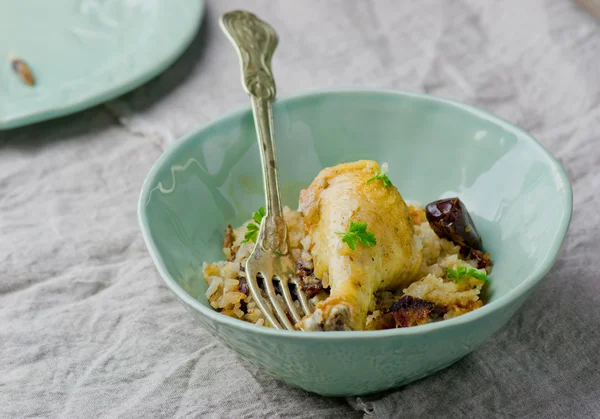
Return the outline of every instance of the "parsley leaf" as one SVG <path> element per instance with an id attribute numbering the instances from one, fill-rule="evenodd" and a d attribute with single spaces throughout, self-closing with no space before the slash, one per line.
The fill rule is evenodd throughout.
<path id="1" fill-rule="evenodd" d="M 376 180 L 382 180 L 385 188 L 392 186 L 392 182 L 391 181 L 387 175 L 383 170 L 376 170 L 375 172 L 375 176 L 367 181 L 367 183 L 369 183 Z"/>
<path id="2" fill-rule="evenodd" d="M 455 269 L 446 269 L 448 279 L 454 279 L 456 284 L 463 280 L 467 278 L 475 278 L 483 281 L 489 283 L 489 279 L 488 279 L 486 274 L 474 268 L 470 267 L 468 268 L 464 266 L 460 266 Z"/>
<path id="3" fill-rule="evenodd" d="M 352 250 L 356 250 L 358 239 L 357 235 L 352 235 L 350 234 L 340 233 L 344 235 L 342 239 L 342 242 L 346 243 Z M 339 233 L 341 232 L 336 232 L 336 234 L 341 234 Z"/>
<path id="4" fill-rule="evenodd" d="M 352 250 L 356 250 L 356 247 L 359 241 L 365 246 L 370 247 L 376 245 L 376 238 L 374 234 L 370 232 L 367 232 L 367 222 L 355 222 L 351 221 L 349 230 L 346 232 L 336 232 L 334 234 L 343 235 L 342 242 L 346 243 Z"/>
<path id="5" fill-rule="evenodd" d="M 252 219 L 259 225 L 266 214 L 265 209 L 264 207 L 260 207 L 257 212 L 254 213 Z"/>
<path id="6" fill-rule="evenodd" d="M 256 224 L 250 222 L 247 226 L 247 232 L 245 233 L 244 240 L 240 243 L 243 244 L 249 242 L 249 241 L 256 242 L 257 238 L 258 238 L 258 234 L 260 227 L 259 227 L 266 213 L 264 207 L 260 207 L 257 212 L 253 213 L 252 220 L 256 222 Z"/>
<path id="7" fill-rule="evenodd" d="M 256 241 L 258 237 L 259 228 L 256 224 L 250 223 L 247 227 L 247 231 L 245 234 L 244 239 L 241 243 L 243 244 L 249 242 L 249 241 L 256 242 Z"/>

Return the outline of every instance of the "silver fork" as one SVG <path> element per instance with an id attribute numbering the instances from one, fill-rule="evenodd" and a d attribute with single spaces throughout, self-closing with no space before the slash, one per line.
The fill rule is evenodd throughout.
<path id="1" fill-rule="evenodd" d="M 266 213 L 261 224 L 255 248 L 246 262 L 246 274 L 250 292 L 264 316 L 273 327 L 280 329 L 284 327 L 290 330 L 295 330 L 295 326 L 302 318 L 295 304 L 289 289 L 289 284 L 295 285 L 297 298 L 305 314 L 310 314 L 310 306 L 299 279 L 296 273 L 295 264 L 289 253 L 287 238 L 287 228 L 284 222 L 279 189 L 278 170 L 274 140 L 272 106 L 276 93 L 275 84 L 271 69 L 271 59 L 278 42 L 277 34 L 271 26 L 251 13 L 244 11 L 231 11 L 223 15 L 220 22 L 222 28 L 235 46 L 241 61 L 243 86 L 251 98 L 254 118 L 259 145 L 263 174 L 266 203 Z M 278 301 L 273 281 L 278 280 L 282 295 L 293 323 L 288 318 L 284 309 Z M 263 291 L 256 280 L 260 273 L 267 299 L 263 298 Z"/>

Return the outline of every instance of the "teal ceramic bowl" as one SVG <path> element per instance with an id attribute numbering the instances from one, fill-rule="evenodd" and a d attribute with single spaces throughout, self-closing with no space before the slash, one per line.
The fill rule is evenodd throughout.
<path id="1" fill-rule="evenodd" d="M 389 176 L 406 199 L 427 203 L 442 197 L 459 196 L 468 208 L 495 263 L 487 305 L 458 318 L 411 328 L 368 332 L 288 332 L 261 327 L 221 315 L 210 308 L 205 295 L 206 285 L 201 273 L 201 262 L 222 260 L 221 243 L 226 224 L 241 225 L 263 202 L 262 178 L 252 116 L 249 108 L 230 114 L 187 135 L 162 155 L 145 180 L 139 203 L 139 220 L 149 251 L 165 283 L 196 320 L 230 348 L 268 374 L 309 391 L 330 396 L 361 395 L 400 386 L 443 369 L 474 350 L 507 322 L 553 265 L 568 227 L 572 206 L 572 194 L 569 180 L 556 160 L 529 134 L 505 121 L 467 105 L 431 96 L 393 91 L 349 89 L 320 91 L 278 100 L 274 106 L 275 131 L 284 204 L 296 208 L 300 190 L 308 185 L 322 168 L 357 159 L 371 159 L 389 164 Z"/>

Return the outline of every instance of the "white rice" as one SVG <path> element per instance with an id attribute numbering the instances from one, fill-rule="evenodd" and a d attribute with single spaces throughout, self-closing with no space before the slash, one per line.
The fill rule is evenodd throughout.
<path id="1" fill-rule="evenodd" d="M 482 306 L 481 293 L 485 282 L 472 277 L 456 283 L 446 275 L 446 269 L 454 269 L 459 266 L 477 268 L 477 261 L 467 260 L 460 254 L 460 247 L 451 242 L 438 237 L 427 222 L 423 208 L 413 201 L 409 206 L 414 225 L 415 237 L 413 246 L 423 246 L 423 261 L 418 279 L 406 288 L 379 292 L 374 300 L 367 321 L 367 329 L 375 327 L 375 321 L 383 315 L 401 296 L 406 295 L 429 302 L 446 309 L 443 319 L 455 317 Z M 250 220 L 233 231 L 233 244 L 223 249 L 226 260 L 203 264 L 203 274 L 208 285 L 206 296 L 214 309 L 225 315 L 260 325 L 269 326 L 252 297 L 242 292 L 240 288 L 240 281 L 245 281 L 245 273 L 243 267 L 254 246 L 252 242 L 242 244 Z M 302 216 L 299 212 L 284 207 L 284 217 L 288 229 L 289 247 L 294 260 L 302 259 L 307 267 L 311 267 L 312 260 L 309 250 L 311 242 L 310 236 L 305 236 Z M 325 299 L 329 294 L 325 289 L 311 299 L 313 304 Z M 284 306 L 282 297 L 278 296 Z"/>

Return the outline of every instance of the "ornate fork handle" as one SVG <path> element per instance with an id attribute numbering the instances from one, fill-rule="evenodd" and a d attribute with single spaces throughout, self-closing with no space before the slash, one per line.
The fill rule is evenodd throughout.
<path id="1" fill-rule="evenodd" d="M 271 69 L 271 59 L 278 43 L 278 36 L 272 27 L 251 13 L 237 10 L 224 14 L 221 20 L 222 27 L 236 48 L 240 57 L 242 69 L 242 82 L 247 93 L 255 98 L 274 100 L 276 93 L 275 84 Z"/>
<path id="2" fill-rule="evenodd" d="M 255 123 L 259 145 L 263 172 L 266 201 L 266 214 L 263 221 L 257 242 L 264 250 L 285 254 L 287 253 L 287 229 L 283 219 L 279 188 L 278 168 L 275 149 L 273 126 L 272 103 L 276 94 L 275 84 L 271 69 L 271 58 L 277 46 L 278 40 L 277 34 L 272 27 L 251 13 L 244 11 L 232 11 L 223 15 L 220 22 L 223 29 L 235 46 L 241 61 L 242 73 L 242 82 L 247 93 L 251 96 Z"/>

